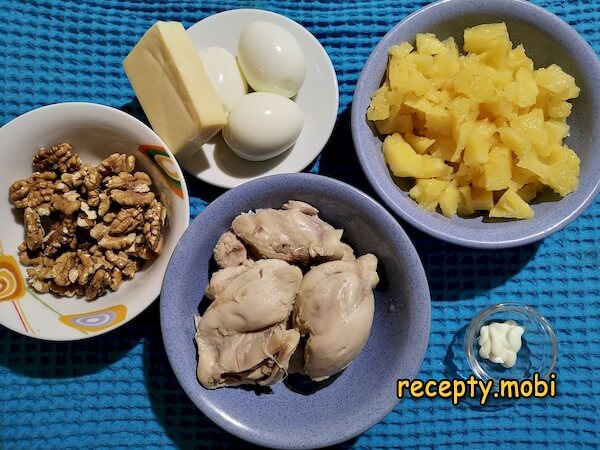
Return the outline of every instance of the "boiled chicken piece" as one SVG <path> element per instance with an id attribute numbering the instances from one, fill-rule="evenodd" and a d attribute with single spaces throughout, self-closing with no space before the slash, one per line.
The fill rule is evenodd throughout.
<path id="1" fill-rule="evenodd" d="M 236 235 L 230 232 L 225 232 L 219 239 L 213 251 L 214 258 L 220 268 L 225 268 L 244 264 L 248 260 L 246 248 L 243 243 L 238 239 Z"/>
<path id="2" fill-rule="evenodd" d="M 367 254 L 355 260 L 333 261 L 324 263 L 314 267 L 304 276 L 294 307 L 294 324 L 301 334 L 308 336 L 304 357 L 304 371 L 315 381 L 323 380 L 347 367 L 365 346 L 369 336 L 374 314 L 374 300 L 373 289 L 379 281 L 377 273 L 377 258 L 373 255 Z"/>
<path id="3" fill-rule="evenodd" d="M 286 372 L 290 358 L 299 341 L 299 332 L 286 327 L 302 278 L 302 271 L 282 260 L 261 260 L 256 262 L 249 261 L 243 265 L 222 269 L 214 274 L 207 290 L 207 296 L 213 300 L 203 316 L 196 316 L 196 339 L 199 355 L 197 375 L 201 384 L 208 389 L 245 384 L 270 385 L 282 379 Z"/>
<path id="4" fill-rule="evenodd" d="M 342 230 L 337 230 L 318 217 L 318 210 L 306 203 L 292 200 L 283 205 L 283 209 L 279 210 L 271 209 L 264 209 L 241 214 L 235 218 L 232 224 L 233 232 L 253 251 L 254 257 L 280 259 L 293 263 L 302 264 L 317 261 L 338 260 L 342 258 L 347 250 L 345 244 L 341 244 Z"/>

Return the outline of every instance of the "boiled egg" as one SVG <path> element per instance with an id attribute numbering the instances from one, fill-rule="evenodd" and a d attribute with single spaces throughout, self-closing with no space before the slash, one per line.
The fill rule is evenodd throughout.
<path id="1" fill-rule="evenodd" d="M 290 98 L 297 94 L 303 84 L 306 73 L 306 61 L 305 56 L 299 44 L 293 35 L 281 26 L 265 21 L 255 21 L 246 26 L 241 33 L 238 42 L 238 60 L 243 73 L 250 86 L 256 91 L 275 93 Z"/>
<path id="2" fill-rule="evenodd" d="M 225 49 L 217 47 L 210 47 L 199 51 L 200 57 L 211 82 L 219 98 L 226 113 L 229 113 L 237 102 L 248 93 L 248 85 L 243 75 L 240 70 L 236 57 Z"/>
<path id="3" fill-rule="evenodd" d="M 251 161 L 263 161 L 279 155 L 291 147 L 298 138 L 303 126 L 303 115 L 297 104 L 285 97 L 277 94 L 265 92 L 254 92 L 245 96 L 235 104 L 228 117 L 228 122 L 222 131 L 223 138 L 228 145 L 238 156 Z"/>

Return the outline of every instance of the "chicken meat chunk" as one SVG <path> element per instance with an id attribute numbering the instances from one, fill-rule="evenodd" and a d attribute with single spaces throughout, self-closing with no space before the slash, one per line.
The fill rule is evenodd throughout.
<path id="1" fill-rule="evenodd" d="M 271 385 L 285 377 L 290 358 L 298 344 L 300 336 L 297 330 L 286 328 L 302 278 L 302 271 L 284 261 L 267 259 L 223 269 L 213 274 L 206 295 L 213 300 L 203 316 L 196 316 L 196 340 L 199 354 L 197 376 L 203 386 L 210 389 L 243 384 Z"/>
<path id="2" fill-rule="evenodd" d="M 305 265 L 311 262 L 318 262 L 342 259 L 348 251 L 346 245 L 341 242 L 343 230 L 337 230 L 318 217 L 318 210 L 307 203 L 291 200 L 283 205 L 281 209 L 264 209 L 241 214 L 235 218 L 232 224 L 232 231 L 250 248 L 255 257 L 264 258 L 280 259 L 291 263 Z"/>
<path id="3" fill-rule="evenodd" d="M 321 381 L 337 373 L 347 367 L 365 346 L 369 336 L 374 314 L 374 300 L 373 289 L 379 281 L 377 273 L 377 258 L 373 255 L 367 254 L 356 259 L 327 262 L 314 267 L 304 276 L 294 307 L 293 319 L 294 325 L 303 336 L 308 336 L 304 353 L 304 372 L 315 381 Z"/>
<path id="4" fill-rule="evenodd" d="M 219 239 L 213 251 L 213 255 L 216 262 L 219 267 L 224 268 L 242 265 L 248 260 L 246 248 L 242 242 L 238 239 L 236 235 L 231 232 L 225 232 Z"/>

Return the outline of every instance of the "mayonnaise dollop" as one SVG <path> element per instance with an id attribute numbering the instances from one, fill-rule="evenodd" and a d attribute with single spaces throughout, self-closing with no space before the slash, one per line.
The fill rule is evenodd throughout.
<path id="1" fill-rule="evenodd" d="M 481 327 L 478 340 L 480 348 L 479 353 L 480 357 L 502 365 L 506 368 L 510 368 L 515 365 L 517 358 L 517 354 L 520 349 L 522 344 L 521 339 L 525 329 L 512 320 L 509 320 L 503 323 L 493 322 Z"/>

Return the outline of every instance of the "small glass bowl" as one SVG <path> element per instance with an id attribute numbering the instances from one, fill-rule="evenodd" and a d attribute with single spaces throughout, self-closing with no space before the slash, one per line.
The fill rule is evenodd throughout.
<path id="1" fill-rule="evenodd" d="M 512 302 L 507 302 L 490 306 L 483 310 L 471 320 L 465 332 L 464 349 L 470 368 L 477 377 L 485 381 L 492 379 L 496 385 L 499 379 L 531 379 L 536 371 L 541 378 L 548 379 L 554 368 L 557 359 L 558 351 L 557 338 L 550 324 L 535 308 Z M 506 368 L 501 365 L 480 357 L 478 340 L 481 327 L 492 322 L 504 322 L 511 319 L 526 329 L 522 338 L 522 346 L 517 355 L 516 364 L 510 368 Z"/>

